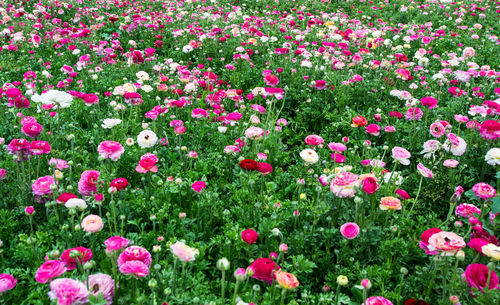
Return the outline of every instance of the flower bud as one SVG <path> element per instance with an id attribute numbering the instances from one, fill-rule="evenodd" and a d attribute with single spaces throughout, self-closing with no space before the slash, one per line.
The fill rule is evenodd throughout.
<path id="1" fill-rule="evenodd" d="M 362 287 L 367 290 L 369 290 L 372 286 L 371 281 L 368 279 L 363 279 L 361 282 Z"/>
<path id="2" fill-rule="evenodd" d="M 86 270 L 90 270 L 95 267 L 95 263 L 96 265 L 95 261 L 91 260 L 89 261 L 83 265 L 83 269 Z"/>
<path id="3" fill-rule="evenodd" d="M 74 259 L 81 257 L 83 257 L 83 256 L 81 252 L 77 250 L 74 250 L 70 251 L 70 252 L 69 256 Z"/>
<path id="4" fill-rule="evenodd" d="M 288 246 L 286 244 L 282 243 L 279 247 L 279 251 L 284 253 L 288 252 Z"/>
<path id="5" fill-rule="evenodd" d="M 150 281 L 149 279 L 148 286 L 152 289 L 157 287 L 157 281 L 155 279 L 151 279 Z"/>
<path id="6" fill-rule="evenodd" d="M 154 245 L 153 248 L 153 252 L 156 253 L 160 252 L 161 250 L 161 246 L 159 245 Z"/>
<path id="7" fill-rule="evenodd" d="M 407 268 L 403 267 L 401 267 L 400 272 L 403 276 L 404 276 L 408 274 L 408 272 Z"/>
<path id="8" fill-rule="evenodd" d="M 217 269 L 219 269 L 221 271 L 225 271 L 229 270 L 230 266 L 230 262 L 225 258 L 222 258 L 218 260 L 216 264 Z"/>
<path id="9" fill-rule="evenodd" d="M 271 260 L 276 260 L 278 255 L 276 252 L 271 252 L 269 256 Z"/>
<path id="10" fill-rule="evenodd" d="M 339 275 L 337 278 L 337 284 L 341 286 L 346 286 L 348 283 L 348 279 L 347 277 L 343 275 Z"/>
<path id="11" fill-rule="evenodd" d="M 26 214 L 31 216 L 32 215 L 35 213 L 34 207 L 32 206 L 28 206 L 24 208 L 26 209 L 24 210 Z"/>
<path id="12" fill-rule="evenodd" d="M 463 250 L 459 250 L 456 254 L 456 258 L 460 261 L 464 261 L 465 259 L 466 254 L 465 253 Z"/>
<path id="13" fill-rule="evenodd" d="M 454 224 L 455 228 L 461 228 L 463 225 L 462 221 L 455 221 Z"/>
<path id="14" fill-rule="evenodd" d="M 459 300 L 458 296 L 453 295 L 449 297 L 450 302 L 453 304 L 455 304 L 459 302 Z"/>
<path id="15" fill-rule="evenodd" d="M 235 270 L 234 275 L 235 278 L 237 282 L 241 282 L 245 281 L 247 273 L 245 268 L 239 268 Z"/>

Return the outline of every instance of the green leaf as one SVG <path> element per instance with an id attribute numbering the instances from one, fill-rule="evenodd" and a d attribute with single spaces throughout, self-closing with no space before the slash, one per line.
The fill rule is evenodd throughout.
<path id="1" fill-rule="evenodd" d="M 495 177 L 498 179 L 500 179 L 500 171 L 497 172 Z"/>
<path id="2" fill-rule="evenodd" d="M 468 190 L 470 191 L 465 192 L 465 194 L 468 198 L 473 200 L 477 200 L 478 198 L 472 190 Z"/>
<path id="3" fill-rule="evenodd" d="M 491 200 L 494 203 L 491 206 L 491 212 L 495 214 L 500 212 L 500 197 L 496 197 Z"/>

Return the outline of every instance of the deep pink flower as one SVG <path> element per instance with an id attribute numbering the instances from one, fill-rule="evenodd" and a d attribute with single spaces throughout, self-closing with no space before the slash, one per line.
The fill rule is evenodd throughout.
<path id="1" fill-rule="evenodd" d="M 90 196 L 94 193 L 97 192 L 97 186 L 96 184 L 98 180 L 100 172 L 96 170 L 85 170 L 81 175 L 78 185 L 78 190 L 81 195 L 86 196 Z"/>
<path id="2" fill-rule="evenodd" d="M 206 188 L 206 183 L 203 181 L 195 181 L 191 186 L 191 187 L 195 192 L 199 193 L 204 189 Z"/>

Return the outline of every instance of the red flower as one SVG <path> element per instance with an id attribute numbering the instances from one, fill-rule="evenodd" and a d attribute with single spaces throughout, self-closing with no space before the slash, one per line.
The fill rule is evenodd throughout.
<path id="1" fill-rule="evenodd" d="M 372 177 L 366 177 L 362 182 L 362 190 L 367 194 L 372 194 L 376 192 L 379 188 L 379 186 L 376 179 Z"/>
<path id="2" fill-rule="evenodd" d="M 241 232 L 241 234 L 242 240 L 249 245 L 255 243 L 258 238 L 258 234 L 255 230 L 251 229 L 247 229 Z"/>
<path id="3" fill-rule="evenodd" d="M 367 119 L 361 116 L 357 116 L 352 119 L 352 123 L 357 126 L 363 127 L 367 125 Z"/>
<path id="4" fill-rule="evenodd" d="M 78 198 L 78 196 L 72 193 L 62 193 L 56 200 L 57 203 L 60 204 L 66 203 L 69 199 L 76 198 Z"/>
<path id="5" fill-rule="evenodd" d="M 275 262 L 270 259 L 266 258 L 259 258 L 253 262 L 249 267 L 249 268 L 253 269 L 254 273 L 251 277 L 268 283 L 268 284 L 272 284 L 273 280 L 273 276 L 272 275 L 275 270 L 279 270 L 280 269 L 279 265 L 278 267 Z"/>
<path id="6" fill-rule="evenodd" d="M 405 305 L 429 305 L 429 303 L 423 300 L 416 300 L 413 298 L 410 299 L 405 301 Z"/>
<path id="7" fill-rule="evenodd" d="M 112 181 L 110 185 L 111 187 L 115 187 L 118 190 L 122 190 L 126 188 L 129 184 L 127 179 L 123 178 L 117 178 Z"/>
<path id="8" fill-rule="evenodd" d="M 259 162 L 258 161 L 256 170 L 265 175 L 269 174 L 273 172 L 273 168 L 269 163 L 263 162 Z"/>
<path id="9" fill-rule="evenodd" d="M 243 159 L 239 164 L 239 165 L 242 169 L 252 171 L 257 169 L 258 164 L 255 160 L 249 159 Z"/>
<path id="10" fill-rule="evenodd" d="M 77 268 L 78 263 L 79 262 L 82 265 L 86 263 L 91 259 L 93 255 L 91 250 L 87 248 L 81 247 L 78 247 L 70 249 L 64 251 L 61 255 L 60 259 L 61 261 L 66 263 L 67 265 L 67 270 L 73 270 Z M 78 258 L 78 262 L 77 261 Z"/>

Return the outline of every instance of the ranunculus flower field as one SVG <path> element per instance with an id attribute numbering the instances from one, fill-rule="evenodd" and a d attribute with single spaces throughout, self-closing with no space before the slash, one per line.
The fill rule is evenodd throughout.
<path id="1" fill-rule="evenodd" d="M 0 304 L 116 305 L 127 304 L 176 305 L 450 305 L 500 305 L 500 125 L 500 2 L 496 0 L 247 0 L 0 0 Z"/>

